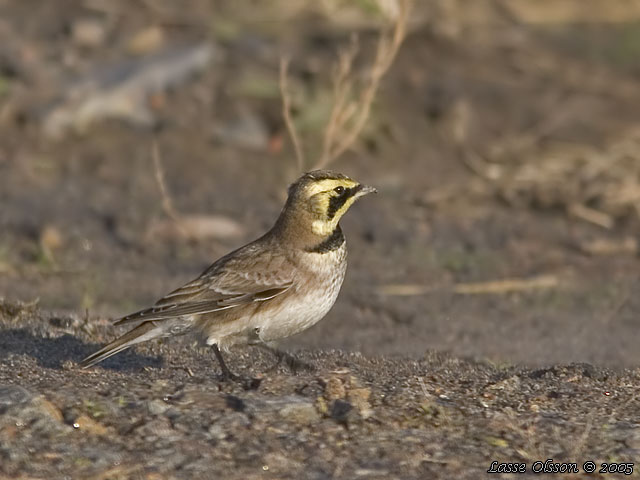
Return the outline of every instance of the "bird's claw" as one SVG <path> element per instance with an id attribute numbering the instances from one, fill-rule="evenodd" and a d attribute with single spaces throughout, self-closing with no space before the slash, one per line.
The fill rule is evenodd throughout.
<path id="1" fill-rule="evenodd" d="M 237 375 L 232 372 L 228 370 L 223 372 L 219 377 L 220 382 L 233 382 L 241 385 L 244 390 L 254 390 L 258 389 L 261 383 L 262 379 L 257 378 L 245 377 Z"/>
<path id="2" fill-rule="evenodd" d="M 292 373 L 296 374 L 302 372 L 311 372 L 315 371 L 315 367 L 311 364 L 298 359 L 292 355 L 285 352 L 281 352 L 278 359 L 278 362 L 284 362 L 287 367 Z"/>

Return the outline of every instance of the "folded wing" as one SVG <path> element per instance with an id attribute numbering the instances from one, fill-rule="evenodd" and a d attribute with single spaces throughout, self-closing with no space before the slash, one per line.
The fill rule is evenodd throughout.
<path id="1" fill-rule="evenodd" d="M 285 293 L 294 285 L 293 269 L 287 267 L 285 258 L 272 255 L 266 258 L 236 256 L 231 260 L 217 262 L 196 279 L 162 298 L 152 307 L 128 315 L 117 321 L 115 325 L 122 325 L 153 321 L 158 321 L 182 316 L 201 315 L 234 308 L 256 302 L 265 302 Z"/>

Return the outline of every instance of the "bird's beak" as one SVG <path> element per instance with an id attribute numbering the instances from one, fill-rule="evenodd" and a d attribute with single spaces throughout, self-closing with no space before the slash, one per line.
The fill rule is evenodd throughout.
<path id="1" fill-rule="evenodd" d="M 373 187 L 361 184 L 360 184 L 357 191 L 355 195 L 356 198 L 372 193 L 377 193 L 377 189 Z"/>

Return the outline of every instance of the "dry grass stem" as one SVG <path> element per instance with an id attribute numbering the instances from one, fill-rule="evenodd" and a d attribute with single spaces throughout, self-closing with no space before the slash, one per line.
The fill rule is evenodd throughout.
<path id="1" fill-rule="evenodd" d="M 560 283 L 560 279 L 554 275 L 542 275 L 529 278 L 515 278 L 492 281 L 472 283 L 461 283 L 454 285 L 452 289 L 453 293 L 465 295 L 490 294 L 500 294 L 533 290 L 557 287 Z M 442 289 L 432 286 L 417 284 L 392 284 L 383 286 L 378 289 L 379 294 L 393 296 L 416 296 L 423 295 L 437 291 L 442 291 Z"/>
<path id="2" fill-rule="evenodd" d="M 398 4 L 399 10 L 394 20 L 393 27 L 391 34 L 382 34 L 379 39 L 374 60 L 367 80 L 360 92 L 356 93 L 354 76 L 352 72 L 353 61 L 357 51 L 357 41 L 353 38 L 349 47 L 340 53 L 337 69 L 334 78 L 334 99 L 328 123 L 325 130 L 322 155 L 314 168 L 324 168 L 351 147 L 361 133 L 368 119 L 373 101 L 380 85 L 381 80 L 392 64 L 405 37 L 408 17 L 410 9 L 410 0 L 400 0 Z M 358 100 L 348 100 L 355 92 Z"/>
<path id="3" fill-rule="evenodd" d="M 377 46 L 375 56 L 368 77 L 362 86 L 356 87 L 356 76 L 353 71 L 353 64 L 358 51 L 358 43 L 356 35 L 352 36 L 349 46 L 341 50 L 338 55 L 338 61 L 333 76 L 333 99 L 331 109 L 323 135 L 322 150 L 320 157 L 313 168 L 325 168 L 353 145 L 362 131 L 370 115 L 371 107 L 383 77 L 390 68 L 405 37 L 411 0 L 397 0 L 398 12 L 393 17 L 390 31 L 381 33 Z M 298 169 L 302 171 L 306 167 L 303 147 L 291 114 L 291 97 L 288 84 L 288 59 L 282 58 L 280 64 L 280 73 L 279 82 L 282 101 L 283 117 L 294 147 Z"/>
<path id="4" fill-rule="evenodd" d="M 304 154 L 296 128 L 291 117 L 291 97 L 288 85 L 288 71 L 289 59 L 285 58 L 281 58 L 280 62 L 279 77 L 279 86 L 282 99 L 282 108 L 283 118 L 294 147 L 298 171 L 303 171 L 305 163 Z"/>
<path id="5" fill-rule="evenodd" d="M 579 247 L 582 252 L 592 255 L 599 255 L 604 256 L 609 255 L 628 254 L 633 255 L 637 254 L 639 249 L 638 240 L 631 236 L 626 236 L 619 239 L 617 235 L 616 238 L 598 238 L 590 240 L 586 240 L 580 243 Z"/>
<path id="6" fill-rule="evenodd" d="M 585 206 L 581 204 L 574 204 L 569 206 L 567 210 L 570 215 L 589 222 L 606 229 L 613 229 L 615 222 L 611 215 Z"/>
<path id="7" fill-rule="evenodd" d="M 176 227 L 183 235 L 188 236 L 188 233 L 184 227 L 181 215 L 177 211 L 174 206 L 165 183 L 165 177 L 158 145 L 155 140 L 152 144 L 151 153 L 154 164 L 155 177 L 162 197 L 162 208 L 164 213 L 174 222 Z"/>
<path id="8" fill-rule="evenodd" d="M 415 296 L 424 295 L 436 291 L 437 287 L 419 284 L 390 284 L 382 286 L 377 289 L 377 292 L 382 295 L 395 296 Z"/>
<path id="9" fill-rule="evenodd" d="M 526 291 L 547 288 L 557 287 L 560 282 L 558 277 L 554 275 L 541 275 L 535 277 L 523 279 L 521 278 L 516 278 L 493 281 L 473 283 L 461 283 L 454 286 L 453 291 L 458 294 L 474 295 L 475 294 L 497 294 Z"/>
<path id="10" fill-rule="evenodd" d="M 334 95 L 332 107 L 328 121 L 325 129 L 323 141 L 323 148 L 319 166 L 321 167 L 324 160 L 327 163 L 326 159 L 330 158 L 334 140 L 338 134 L 338 129 L 344 127 L 347 121 L 351 119 L 356 112 L 357 107 L 355 103 L 351 102 L 347 103 L 353 87 L 352 85 L 351 70 L 354 59 L 359 49 L 357 36 L 352 35 L 350 45 L 346 48 L 339 51 L 338 58 L 338 63 L 333 75 L 333 89 Z"/>
<path id="11" fill-rule="evenodd" d="M 168 220 L 153 221 L 148 227 L 146 234 L 147 238 L 158 238 L 166 240 L 185 239 L 192 241 L 209 239 L 232 238 L 243 236 L 245 232 L 244 227 L 233 219 L 220 215 L 183 214 L 177 211 L 166 186 L 164 172 L 157 143 L 154 141 L 152 145 L 152 155 L 156 179 L 162 198 L 162 208 Z"/>

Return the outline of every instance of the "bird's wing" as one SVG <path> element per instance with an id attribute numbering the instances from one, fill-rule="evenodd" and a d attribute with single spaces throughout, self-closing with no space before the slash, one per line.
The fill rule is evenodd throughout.
<path id="1" fill-rule="evenodd" d="M 233 308 L 255 302 L 264 302 L 284 293 L 294 285 L 294 269 L 284 256 L 271 252 L 260 255 L 245 246 L 247 251 L 239 250 L 217 261 L 199 277 L 160 299 L 154 306 L 126 316 L 116 322 L 116 325 L 128 324 L 168 319 L 188 315 L 200 315 Z"/>

